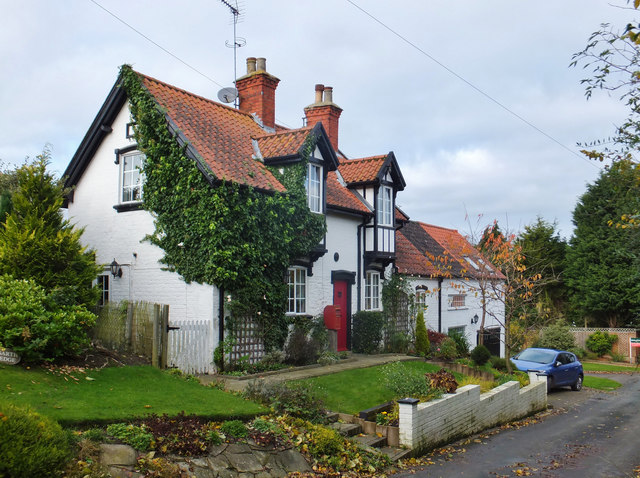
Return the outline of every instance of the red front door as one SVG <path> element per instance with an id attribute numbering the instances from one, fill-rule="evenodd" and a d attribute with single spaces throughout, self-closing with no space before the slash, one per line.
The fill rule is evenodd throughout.
<path id="1" fill-rule="evenodd" d="M 340 329 L 338 330 L 337 345 L 338 351 L 347 351 L 347 335 L 348 331 L 347 327 L 348 305 L 348 285 L 347 281 L 337 280 L 334 283 L 333 304 L 339 308 L 340 320 Z"/>

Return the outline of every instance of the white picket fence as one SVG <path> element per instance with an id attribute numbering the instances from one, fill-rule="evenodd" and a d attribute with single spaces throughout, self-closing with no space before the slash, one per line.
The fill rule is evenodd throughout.
<path id="1" fill-rule="evenodd" d="M 213 364 L 213 338 L 214 338 L 212 321 L 201 320 L 189 321 L 176 321 L 172 320 L 170 324 L 173 327 L 179 327 L 179 330 L 171 330 L 168 335 L 168 363 L 169 367 L 176 367 L 183 372 L 189 374 L 212 373 L 216 370 Z"/>

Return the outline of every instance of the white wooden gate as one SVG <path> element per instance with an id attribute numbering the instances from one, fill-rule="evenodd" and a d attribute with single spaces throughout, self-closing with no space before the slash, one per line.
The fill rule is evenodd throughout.
<path id="1" fill-rule="evenodd" d="M 168 365 L 171 367 L 176 367 L 185 373 L 191 374 L 208 373 L 212 373 L 216 370 L 213 361 L 213 322 L 205 320 L 188 321 L 184 320 L 175 321 L 171 320 L 171 327 L 179 327 L 179 329 L 172 329 L 168 334 Z"/>

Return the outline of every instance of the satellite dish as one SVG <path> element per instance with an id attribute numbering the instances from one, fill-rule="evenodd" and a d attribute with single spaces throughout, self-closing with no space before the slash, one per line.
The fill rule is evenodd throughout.
<path id="1" fill-rule="evenodd" d="M 222 89 L 218 92 L 217 96 L 220 101 L 224 103 L 232 103 L 238 96 L 238 90 L 233 87 L 227 87 Z"/>

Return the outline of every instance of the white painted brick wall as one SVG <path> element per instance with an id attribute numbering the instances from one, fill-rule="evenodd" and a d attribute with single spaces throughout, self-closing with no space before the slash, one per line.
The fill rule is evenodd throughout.
<path id="1" fill-rule="evenodd" d="M 547 400 L 546 378 L 534 376 L 531 380 L 531 384 L 521 389 L 518 382 L 508 382 L 484 394 L 480 394 L 480 387 L 476 385 L 469 385 L 459 388 L 455 394 L 448 394 L 440 399 L 429 402 L 414 404 L 399 403 L 399 430 L 400 444 L 418 451 L 423 451 L 456 438 L 473 434 L 501 423 L 517 419 L 546 408 Z"/>
<path id="2" fill-rule="evenodd" d="M 482 311 L 481 298 L 476 295 L 477 281 L 464 281 L 452 279 L 442 281 L 441 324 L 441 332 L 446 334 L 449 328 L 465 326 L 465 334 L 471 346 L 475 346 L 477 333 L 479 329 Z M 411 288 L 414 292 L 417 286 L 427 287 L 429 291 L 426 295 L 425 302 L 428 306 L 425 315 L 425 320 L 427 328 L 438 332 L 438 281 L 433 279 L 409 277 Z M 488 312 L 485 318 L 485 328 L 494 327 L 500 327 L 504 317 L 504 304 L 492 300 L 487 306 Z M 449 296 L 461 293 L 466 293 L 465 308 L 452 309 L 449 304 Z M 476 313 L 480 319 L 477 324 L 471 324 L 471 319 Z M 504 343 L 501 341 L 501 356 L 504 356 Z"/>
<path id="3" fill-rule="evenodd" d="M 73 223 L 86 228 L 81 242 L 96 250 L 96 261 L 105 265 L 105 271 L 113 259 L 122 265 L 123 276 L 119 278 L 110 277 L 110 300 L 116 302 L 123 300 L 142 301 L 166 304 L 170 305 L 170 320 L 211 320 L 217 316 L 217 294 L 214 287 L 196 284 L 186 284 L 178 274 L 163 271 L 159 259 L 163 256 L 160 249 L 142 240 L 145 236 L 153 231 L 153 218 L 147 211 L 116 212 L 112 207 L 118 203 L 119 192 L 120 165 L 115 164 L 115 148 L 122 149 L 132 144 L 131 140 L 126 138 L 126 123 L 130 121 L 128 107 L 123 107 L 113 124 L 113 131 L 105 138 L 80 180 L 74 192 L 74 201 L 69 203 L 68 216 Z"/>

